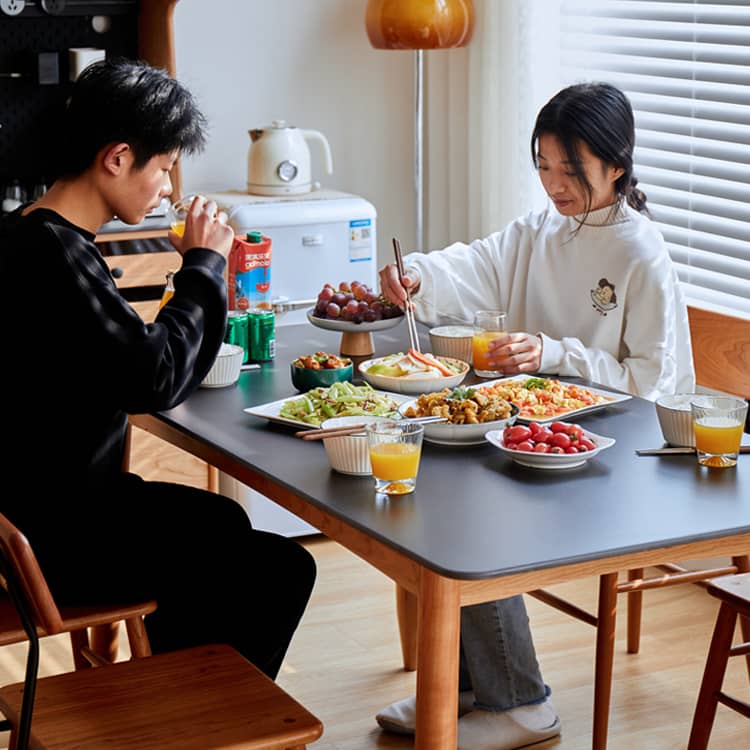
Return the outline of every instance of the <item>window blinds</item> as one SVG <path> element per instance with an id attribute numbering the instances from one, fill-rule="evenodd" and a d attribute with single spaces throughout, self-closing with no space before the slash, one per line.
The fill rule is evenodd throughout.
<path id="1" fill-rule="evenodd" d="M 703 2 L 620 0 L 562 0 L 561 56 L 564 84 L 587 80 L 606 80 L 626 92 L 634 108 L 636 124 L 635 174 L 648 198 L 648 207 L 664 236 L 690 304 L 750 318 L 750 4 L 744 0 L 724 2 Z"/>

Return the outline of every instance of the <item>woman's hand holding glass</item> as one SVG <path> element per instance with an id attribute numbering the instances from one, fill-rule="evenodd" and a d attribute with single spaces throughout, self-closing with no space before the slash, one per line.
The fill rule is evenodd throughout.
<path id="1" fill-rule="evenodd" d="M 228 226 L 226 213 L 218 210 L 217 202 L 198 196 L 186 196 L 173 203 L 168 212 L 172 229 L 169 234 L 170 241 L 181 254 L 193 247 L 209 248 L 218 252 L 226 258 L 229 254 L 234 236 L 233 230 Z"/>
<path id="2" fill-rule="evenodd" d="M 514 332 L 506 334 L 495 339 L 489 344 L 488 359 L 493 368 L 499 370 L 505 375 L 512 375 L 526 373 L 538 372 L 541 366 L 542 346 L 542 341 L 540 336 L 523 332 Z"/>

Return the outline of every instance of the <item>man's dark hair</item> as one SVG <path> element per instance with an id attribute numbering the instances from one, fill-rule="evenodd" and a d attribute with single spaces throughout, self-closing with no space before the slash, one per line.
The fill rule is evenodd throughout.
<path id="1" fill-rule="evenodd" d="M 93 164 L 96 154 L 108 144 L 126 142 L 133 149 L 136 168 L 142 168 L 153 156 L 177 151 L 188 154 L 200 152 L 205 144 L 206 121 L 191 93 L 165 71 L 138 61 L 115 59 L 95 63 L 87 67 L 76 80 L 67 103 L 61 130 L 63 138 L 57 153 L 57 173 L 62 176 L 77 176 Z"/>

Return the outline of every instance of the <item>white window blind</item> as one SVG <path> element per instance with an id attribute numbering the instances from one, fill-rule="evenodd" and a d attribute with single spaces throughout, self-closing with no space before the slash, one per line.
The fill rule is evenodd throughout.
<path id="1" fill-rule="evenodd" d="M 650 212 L 662 231 L 690 304 L 750 318 L 750 5 L 747 1 L 707 2 L 620 0 L 563 0 L 561 18 L 562 72 L 565 84 L 591 80 L 607 81 L 624 90 L 634 107 L 636 126 L 635 175 L 647 196 Z"/>

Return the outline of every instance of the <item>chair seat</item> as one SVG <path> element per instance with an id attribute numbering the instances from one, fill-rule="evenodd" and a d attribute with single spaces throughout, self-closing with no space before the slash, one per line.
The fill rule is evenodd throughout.
<path id="1" fill-rule="evenodd" d="M 236 651 L 225 645 L 210 645 L 158 655 L 98 668 L 48 677 L 38 680 L 30 747 L 34 750 L 102 750 L 206 750 L 217 748 L 282 750 L 303 747 L 321 736 L 323 729 L 320 721 Z M 0 689 L 0 709 L 14 722 L 18 722 L 24 684 L 18 683 Z"/>
<path id="2" fill-rule="evenodd" d="M 157 607 L 156 600 L 142 602 L 123 604 L 59 607 L 63 622 L 63 632 L 69 632 L 126 620 L 137 617 L 142 617 L 155 611 Z M 0 646 L 3 646 L 26 641 L 27 637 L 14 606 L 5 592 L 0 590 Z M 37 628 L 37 632 L 42 636 L 47 635 L 41 628 Z"/>

